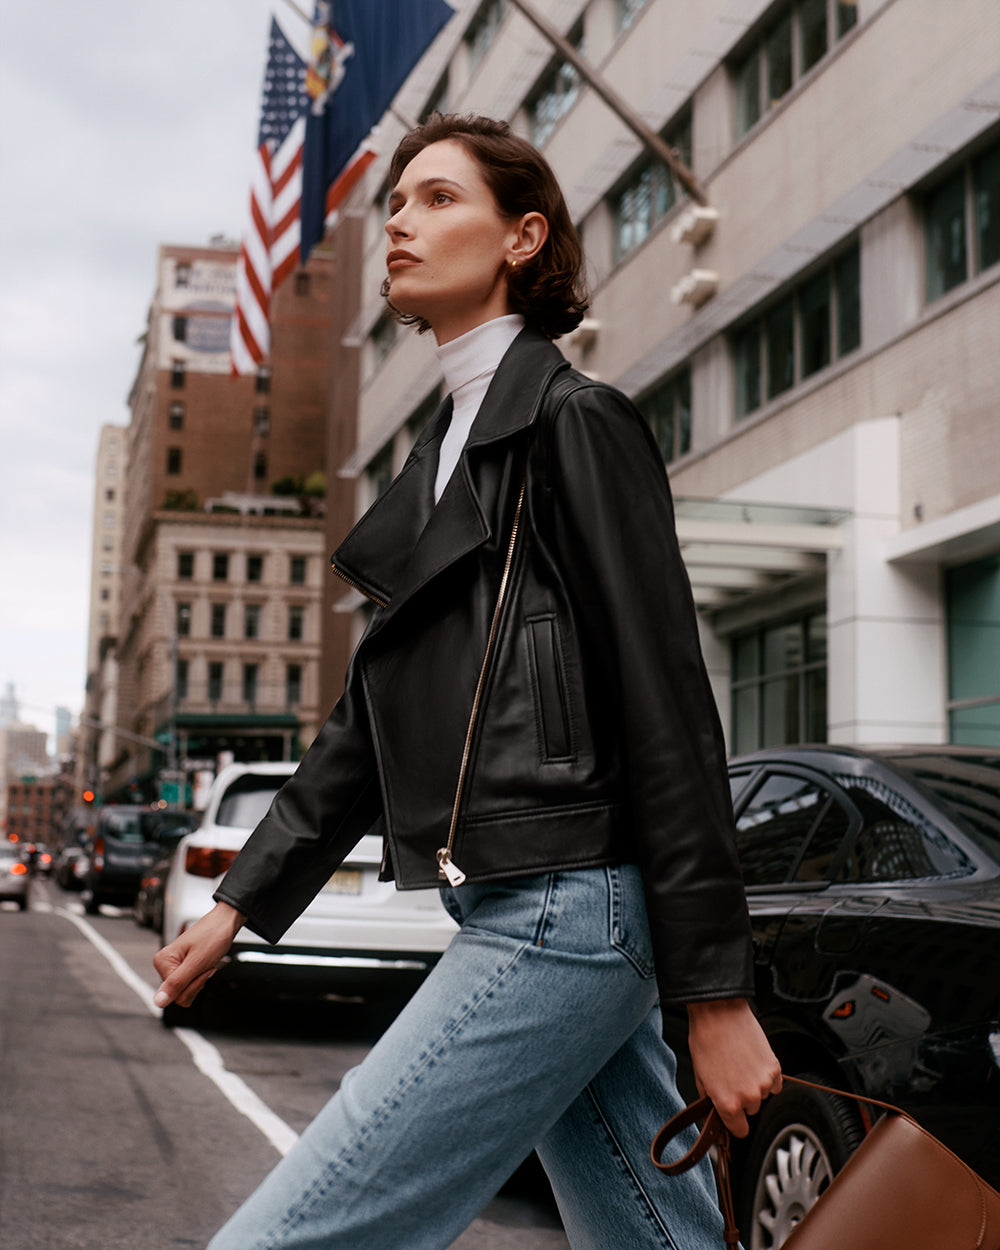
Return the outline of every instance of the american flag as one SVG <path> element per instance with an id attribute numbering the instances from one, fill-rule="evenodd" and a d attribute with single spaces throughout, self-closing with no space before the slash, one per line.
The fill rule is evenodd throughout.
<path id="1" fill-rule="evenodd" d="M 300 260 L 300 205 L 302 190 L 302 159 L 307 113 L 311 102 L 305 83 L 306 64 L 286 38 L 277 21 L 272 18 L 268 60 L 263 87 L 261 120 L 251 182 L 250 217 L 237 266 L 236 298 L 230 336 L 231 368 L 233 375 L 255 373 L 270 350 L 270 308 L 272 295 Z"/>

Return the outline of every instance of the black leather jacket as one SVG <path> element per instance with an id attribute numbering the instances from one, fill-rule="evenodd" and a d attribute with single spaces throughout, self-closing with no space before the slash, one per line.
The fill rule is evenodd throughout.
<path id="1" fill-rule="evenodd" d="M 351 662 L 344 695 L 215 894 L 247 915 L 251 929 L 276 942 L 363 834 L 381 828 L 388 848 L 384 873 L 404 889 L 440 884 L 437 851 L 446 845 L 472 710 L 522 482 L 525 490 L 508 589 L 471 737 L 451 859 L 473 881 L 635 860 L 643 870 L 661 998 L 676 1003 L 752 993 L 750 928 L 734 844 L 723 738 L 700 652 L 693 601 L 678 547 L 666 473 L 648 426 L 623 395 L 572 370 L 552 342 L 526 328 L 505 355 L 475 421 L 460 462 L 436 507 L 432 495 L 438 446 L 450 416 L 448 401 L 418 440 L 398 477 L 357 524 L 333 557 L 336 570 L 379 604 Z"/>

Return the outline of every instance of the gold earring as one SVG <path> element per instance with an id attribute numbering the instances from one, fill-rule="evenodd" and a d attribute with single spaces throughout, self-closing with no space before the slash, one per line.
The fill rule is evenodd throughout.
<path id="1" fill-rule="evenodd" d="M 515 259 L 510 261 L 510 266 L 511 270 L 517 269 L 516 268 L 517 264 L 517 260 Z"/>

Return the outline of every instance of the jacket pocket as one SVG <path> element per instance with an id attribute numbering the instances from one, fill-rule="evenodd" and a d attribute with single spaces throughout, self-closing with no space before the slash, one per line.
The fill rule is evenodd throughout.
<path id="1" fill-rule="evenodd" d="M 543 762 L 567 762 L 575 759 L 575 749 L 573 727 L 568 705 L 565 667 L 559 637 L 557 620 L 554 613 L 530 618 L 526 622 L 529 658 L 540 747 Z"/>

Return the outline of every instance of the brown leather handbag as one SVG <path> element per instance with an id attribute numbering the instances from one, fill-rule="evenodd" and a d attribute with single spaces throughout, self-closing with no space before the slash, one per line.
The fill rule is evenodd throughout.
<path id="1" fill-rule="evenodd" d="M 784 1080 L 871 1105 L 885 1111 L 817 1202 L 783 1243 L 782 1250 L 1000 1250 L 1000 1194 L 906 1113 L 889 1104 L 786 1076 Z M 661 1128 L 651 1146 L 651 1160 L 663 1173 L 676 1174 L 694 1165 L 715 1145 L 714 1167 L 725 1224 L 725 1244 L 733 1250 L 739 1245 L 729 1177 L 730 1135 L 707 1097 L 686 1108 Z M 662 1163 L 663 1148 L 678 1132 L 701 1120 L 705 1123 L 694 1146 L 676 1162 Z"/>

